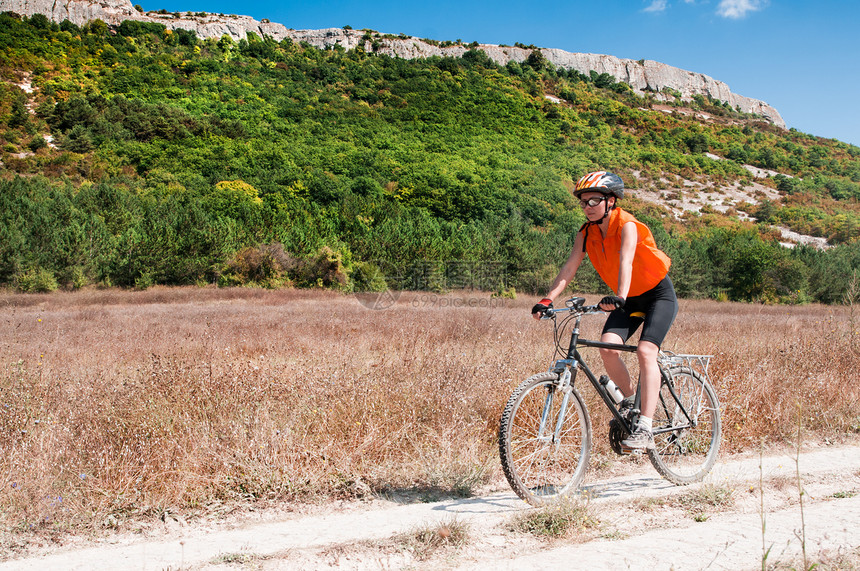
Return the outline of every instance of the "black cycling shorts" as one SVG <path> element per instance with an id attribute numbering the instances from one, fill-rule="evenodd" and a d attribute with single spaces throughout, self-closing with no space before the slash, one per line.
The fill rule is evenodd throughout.
<path id="1" fill-rule="evenodd" d="M 660 347 L 678 312 L 678 302 L 672 282 L 667 275 L 658 285 L 643 294 L 627 298 L 624 307 L 612 311 L 609 315 L 603 329 L 603 333 L 616 333 L 625 343 L 633 335 L 640 325 L 644 324 L 640 340 L 649 341 Z"/>

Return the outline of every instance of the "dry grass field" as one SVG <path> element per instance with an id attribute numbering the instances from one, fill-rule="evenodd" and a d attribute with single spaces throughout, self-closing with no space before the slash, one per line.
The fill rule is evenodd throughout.
<path id="1" fill-rule="evenodd" d="M 552 325 L 529 318 L 532 297 L 498 301 L 481 292 L 403 293 L 391 308 L 371 311 L 355 297 L 325 291 L 157 288 L 141 292 L 105 291 L 0 296 L 0 524 L 6 531 L 114 526 L 127 519 L 156 517 L 168 510 L 204 510 L 226 503 L 272 499 L 300 501 L 360 496 L 375 491 L 417 491 L 466 495 L 483 484 L 501 479 L 495 437 L 502 407 L 517 382 L 548 367 L 552 354 Z M 723 407 L 724 453 L 795 439 L 800 419 L 806 439 L 835 440 L 860 429 L 859 339 L 860 311 L 851 307 L 751 305 L 682 300 L 681 311 L 664 347 L 672 350 L 716 355 L 710 369 Z M 605 436 L 608 416 L 586 386 L 595 432 L 595 462 L 611 455 Z M 597 316 L 585 323 L 583 337 L 597 337 L 603 320 Z"/>

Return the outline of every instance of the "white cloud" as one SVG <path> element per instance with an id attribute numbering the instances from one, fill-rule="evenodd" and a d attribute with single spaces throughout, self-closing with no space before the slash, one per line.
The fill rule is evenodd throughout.
<path id="1" fill-rule="evenodd" d="M 762 9 L 766 5 L 766 0 L 721 0 L 717 10 L 717 14 L 723 17 L 734 19 L 740 19 L 745 17 L 748 13 Z"/>
<path id="2" fill-rule="evenodd" d="M 644 9 L 645 12 L 661 12 L 665 10 L 667 6 L 667 0 L 653 0 L 649 6 Z"/>

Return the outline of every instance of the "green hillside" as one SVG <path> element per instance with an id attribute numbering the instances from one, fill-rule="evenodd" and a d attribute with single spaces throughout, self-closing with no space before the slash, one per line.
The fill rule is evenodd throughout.
<path id="1" fill-rule="evenodd" d="M 362 289 L 397 288 L 431 289 L 469 286 L 535 292 L 546 286 L 569 251 L 573 236 L 584 219 L 568 190 L 580 175 L 599 168 L 619 172 L 631 188 L 671 194 L 665 179 L 699 181 L 715 188 L 753 180 L 744 163 L 785 174 L 759 181 L 779 191 L 781 198 L 743 207 L 761 221 L 757 224 L 713 211 L 677 219 L 658 204 L 625 199 L 625 206 L 652 225 L 659 244 L 674 258 L 672 275 L 681 296 L 779 302 L 842 302 L 860 264 L 860 148 L 776 127 L 701 97 L 683 105 L 709 113 L 716 120 L 707 124 L 689 115 L 654 111 L 655 99 L 639 97 L 609 76 L 554 69 L 536 51 L 527 63 L 499 67 L 475 49 L 461 59 L 401 60 L 360 51 L 326 50 L 264 38 L 201 40 L 191 33 L 128 20 L 114 30 L 98 20 L 84 27 L 3 13 L 0 22 L 0 283 L 28 292 L 95 284 L 143 288 L 155 284 L 284 285 Z M 834 248 L 781 247 L 771 223 L 828 239 Z M 600 291 L 594 272 L 585 272 L 576 289 Z M 18 86 L 30 81 L 32 94 Z M 728 160 L 712 160 L 706 151 Z"/>

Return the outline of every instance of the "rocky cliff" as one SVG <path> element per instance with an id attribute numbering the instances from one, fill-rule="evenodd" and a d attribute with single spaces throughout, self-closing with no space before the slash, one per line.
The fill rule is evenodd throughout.
<path id="1" fill-rule="evenodd" d="M 115 26 L 128 19 L 161 23 L 168 28 L 193 30 L 202 38 L 228 36 L 238 40 L 246 37 L 249 32 L 269 36 L 278 41 L 288 38 L 297 42 L 305 42 L 318 48 L 328 48 L 339 44 L 347 50 L 362 46 L 365 50 L 406 59 L 434 56 L 459 57 L 470 48 L 463 45 L 446 45 L 401 35 L 397 36 L 336 28 L 317 30 L 294 30 L 277 23 L 256 20 L 248 16 L 196 13 L 174 13 L 138 12 L 128 0 L 0 0 L 0 11 L 10 11 L 25 15 L 42 14 L 57 22 L 67 19 L 79 25 L 96 18 Z M 593 70 L 599 73 L 607 73 L 628 84 L 636 91 L 660 94 L 665 87 L 678 92 L 687 100 L 698 94 L 726 102 L 744 112 L 756 114 L 784 129 L 785 123 L 776 109 L 764 102 L 732 93 L 727 84 L 705 75 L 676 68 L 656 61 L 623 59 L 608 55 L 573 53 L 555 49 L 540 49 L 545 58 L 556 67 L 575 70 L 586 74 Z M 503 65 L 510 61 L 523 62 L 533 53 L 531 49 L 482 44 L 477 46 L 496 62 Z"/>

